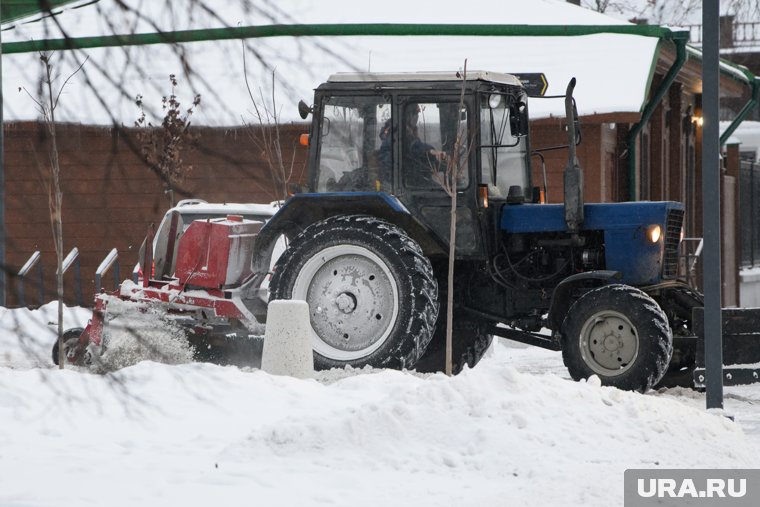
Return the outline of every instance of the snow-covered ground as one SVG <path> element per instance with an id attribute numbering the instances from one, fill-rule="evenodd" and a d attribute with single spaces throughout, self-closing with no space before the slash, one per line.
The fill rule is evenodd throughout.
<path id="1" fill-rule="evenodd" d="M 49 358 L 54 305 L 36 311 L 0 309 L 0 506 L 15 506 L 292 505 L 497 505 L 606 506 L 622 505 L 623 471 L 629 468 L 760 468 L 760 386 L 727 389 L 725 406 L 737 422 L 704 410 L 704 395 L 688 390 L 669 390 L 642 395 L 601 387 L 596 379 L 578 383 L 569 380 L 558 354 L 498 341 L 478 367 L 455 377 L 377 370 L 323 372 L 308 380 L 272 376 L 258 370 L 200 364 L 166 365 L 147 361 L 104 375 L 54 369 Z M 89 314 L 83 309 L 67 309 L 67 326 L 84 323 Z"/>

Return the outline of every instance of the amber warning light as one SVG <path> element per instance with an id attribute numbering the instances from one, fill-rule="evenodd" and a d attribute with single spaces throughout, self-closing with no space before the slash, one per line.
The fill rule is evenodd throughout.
<path id="1" fill-rule="evenodd" d="M 301 134 L 299 139 L 300 145 L 308 147 L 309 145 L 309 134 L 303 133 L 305 134 Z"/>
<path id="2" fill-rule="evenodd" d="M 488 186 L 482 184 L 478 186 L 478 203 L 481 208 L 488 208 Z"/>

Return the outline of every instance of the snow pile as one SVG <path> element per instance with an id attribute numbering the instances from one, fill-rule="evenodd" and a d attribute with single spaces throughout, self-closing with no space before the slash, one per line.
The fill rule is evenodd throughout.
<path id="1" fill-rule="evenodd" d="M 338 382 L 320 396 L 351 401 L 350 406 L 289 417 L 253 430 L 242 445 L 236 442 L 221 455 L 219 467 L 248 470 L 264 483 L 274 483 L 284 467 L 296 482 L 307 483 L 311 477 L 329 477 L 329 484 L 319 492 L 283 491 L 276 504 L 283 505 L 351 497 L 368 498 L 368 505 L 464 503 L 468 505 L 530 502 L 537 505 L 615 505 L 622 496 L 622 476 L 626 468 L 724 466 L 750 466 L 760 461 L 745 446 L 746 440 L 734 423 L 652 396 L 642 396 L 600 387 L 598 383 L 576 384 L 549 375 L 543 378 L 518 373 L 513 367 L 498 371 L 485 367 L 475 369 L 451 380 L 439 375 L 425 379 L 388 371 Z M 274 465 L 269 471 L 258 459 L 271 455 Z M 598 477 L 608 477 L 601 486 Z"/>
<path id="2" fill-rule="evenodd" d="M 759 467 L 758 443 L 760 430 L 745 436 L 738 424 L 705 411 L 703 394 L 677 390 L 643 395 L 602 387 L 595 378 L 578 384 L 567 379 L 558 354 L 533 348 L 514 348 L 499 340 L 478 367 L 455 377 L 370 369 L 322 372 L 307 380 L 267 375 L 263 371 L 201 364 L 166 365 L 146 361 L 103 376 L 38 367 L 20 360 L 24 353 L 6 326 L 9 314 L 19 313 L 32 336 L 34 325 L 25 310 L 3 313 L 3 354 L 13 359 L 0 370 L 0 506 L 51 505 L 110 505 L 285 505 L 436 505 L 440 504 L 489 505 L 519 504 L 608 506 L 622 504 L 623 471 L 628 468 Z M 741 418 L 757 418 L 760 386 L 743 388 Z"/>

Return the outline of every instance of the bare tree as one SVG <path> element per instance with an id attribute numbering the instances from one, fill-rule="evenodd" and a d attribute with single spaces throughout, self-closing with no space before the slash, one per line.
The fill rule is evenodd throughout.
<path id="1" fill-rule="evenodd" d="M 291 160 L 286 164 L 283 154 L 280 126 L 280 112 L 277 105 L 275 92 L 276 86 L 276 73 L 273 69 L 271 76 L 271 96 L 269 100 L 265 98 L 263 88 L 258 90 L 258 101 L 255 95 L 248 78 L 245 44 L 243 44 L 243 68 L 246 87 L 253 109 L 256 124 L 252 124 L 242 119 L 247 128 L 249 137 L 260 151 L 267 164 L 272 180 L 272 187 L 275 200 L 285 200 L 288 196 L 288 184 L 292 177 L 295 164 L 295 157 L 296 151 L 292 150 Z"/>
<path id="2" fill-rule="evenodd" d="M 702 7 L 702 0 L 581 0 L 581 6 L 602 13 L 618 15 L 627 19 L 645 21 L 650 24 L 667 24 L 676 25 L 701 24 L 700 14 Z M 756 21 L 760 16 L 760 0 L 722 0 L 720 9 L 724 13 L 734 15 L 739 21 Z"/>
<path id="3" fill-rule="evenodd" d="M 170 74 L 169 79 L 171 86 L 171 93 L 167 96 L 163 96 L 161 101 L 164 114 L 161 124 L 158 128 L 146 119 L 146 113 L 144 108 L 142 95 L 137 95 L 135 102 L 141 112 L 135 123 L 135 127 L 148 127 L 138 133 L 137 138 L 141 148 L 141 153 L 145 162 L 156 169 L 164 184 L 164 191 L 169 195 L 171 206 L 175 206 L 174 197 L 174 188 L 176 184 L 181 183 L 193 167 L 186 163 L 183 157 L 185 151 L 191 149 L 198 138 L 197 134 L 190 131 L 190 117 L 201 102 L 200 94 L 195 94 L 191 106 L 183 112 L 181 108 L 181 104 L 176 94 L 177 80 L 175 74 Z"/>
<path id="4" fill-rule="evenodd" d="M 56 256 L 56 281 L 58 305 L 57 317 L 58 351 L 59 368 L 64 369 L 65 355 L 63 343 L 63 232 L 62 209 L 63 195 L 60 183 L 60 165 L 58 149 L 55 113 L 62 93 L 70 79 L 82 68 L 87 59 L 70 75 L 64 81 L 56 92 L 54 88 L 54 82 L 58 76 L 54 75 L 51 54 L 41 53 L 40 58 L 44 71 L 41 81 L 40 94 L 39 98 L 35 98 L 25 89 L 30 98 L 36 103 L 42 116 L 49 140 L 49 171 L 45 179 L 48 192 L 48 200 L 52 232 Z"/>
<path id="5" fill-rule="evenodd" d="M 453 372 L 453 312 L 454 274 L 456 251 L 457 212 L 457 187 L 466 165 L 472 145 L 472 140 L 467 137 L 468 130 L 459 117 L 451 155 L 445 158 L 444 171 L 438 172 L 437 168 L 431 167 L 433 178 L 450 198 L 450 220 L 447 283 L 447 299 L 445 357 L 445 374 L 451 376 Z M 464 102 L 467 76 L 467 60 L 465 60 L 463 70 L 456 75 L 462 81 L 457 112 L 459 116 L 465 107 Z"/>

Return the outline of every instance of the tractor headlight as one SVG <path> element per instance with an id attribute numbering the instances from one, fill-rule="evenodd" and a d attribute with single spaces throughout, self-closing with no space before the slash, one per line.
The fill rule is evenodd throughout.
<path id="1" fill-rule="evenodd" d="M 647 230 L 647 238 L 653 243 L 657 243 L 661 236 L 662 231 L 660 225 L 651 225 Z"/>

